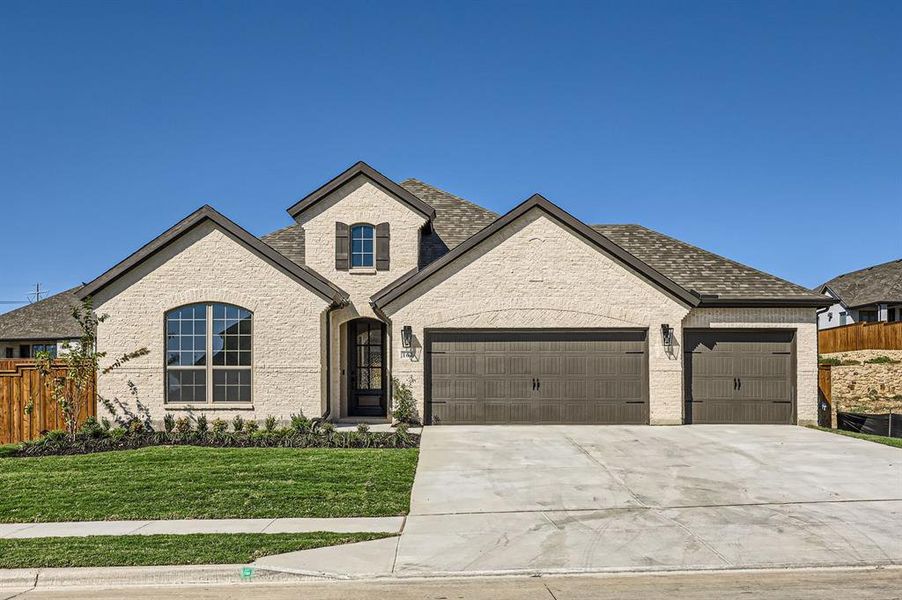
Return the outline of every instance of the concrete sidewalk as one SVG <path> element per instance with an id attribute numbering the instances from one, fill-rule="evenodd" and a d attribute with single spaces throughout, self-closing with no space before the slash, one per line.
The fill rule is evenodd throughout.
<path id="1" fill-rule="evenodd" d="M 229 519 L 102 521 L 34 523 L 0 524 L 0 539 L 18 539 L 48 537 L 70 537 L 173 534 L 228 533 L 297 533 L 321 531 L 342 533 L 369 532 L 399 533 L 403 527 L 406 517 L 354 517 L 350 518 L 307 518 Z"/>

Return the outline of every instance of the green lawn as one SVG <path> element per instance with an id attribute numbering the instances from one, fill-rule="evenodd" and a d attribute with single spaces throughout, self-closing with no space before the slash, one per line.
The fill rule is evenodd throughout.
<path id="1" fill-rule="evenodd" d="M 863 434 L 841 430 L 822 427 L 816 427 L 816 429 L 846 436 L 878 443 L 899 448 L 902 448 L 902 438 L 898 438 L 865 434 Z"/>
<path id="2" fill-rule="evenodd" d="M 369 533 L 338 533 L 314 532 L 295 534 L 217 534 L 104 536 L 19 539 L 0 539 L 0 568 L 96 567 L 207 564 L 247 564 L 263 556 L 313 548 L 384 538 L 393 534 Z"/>
<path id="3" fill-rule="evenodd" d="M 386 516 L 407 514 L 418 454 L 417 449 L 353 449 L 219 448 L 178 446 L 149 448 L 74 456 L 0 459 L 0 522 L 27 522 L 140 519 Z"/>

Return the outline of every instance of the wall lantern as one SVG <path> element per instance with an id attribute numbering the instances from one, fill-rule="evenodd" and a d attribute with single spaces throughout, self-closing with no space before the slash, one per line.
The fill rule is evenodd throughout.
<path id="1" fill-rule="evenodd" d="M 674 329 L 667 324 L 662 324 L 661 326 L 662 336 L 663 342 L 665 346 L 669 348 L 673 346 L 674 338 Z"/>
<path id="2" fill-rule="evenodd" d="M 410 348 L 412 343 L 412 327 L 408 325 L 402 327 L 401 334 L 401 340 L 403 348 Z"/>

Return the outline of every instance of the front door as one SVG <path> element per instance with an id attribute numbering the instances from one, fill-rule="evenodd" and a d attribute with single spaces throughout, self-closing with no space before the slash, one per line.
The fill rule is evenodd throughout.
<path id="1" fill-rule="evenodd" d="M 349 416 L 369 416 L 382 417 L 386 416 L 386 384 L 384 355 L 385 341 L 385 325 L 376 319 L 358 319 L 349 323 L 348 367 L 349 385 L 349 401 L 348 412 Z"/>

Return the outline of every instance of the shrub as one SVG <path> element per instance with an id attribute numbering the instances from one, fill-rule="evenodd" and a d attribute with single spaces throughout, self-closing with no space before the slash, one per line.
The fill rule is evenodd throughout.
<path id="1" fill-rule="evenodd" d="M 190 418 L 186 417 L 181 417 L 176 420 L 175 429 L 178 433 L 183 434 L 191 432 L 191 422 Z"/>
<path id="2" fill-rule="evenodd" d="M 195 419 L 196 425 L 196 431 L 201 434 L 206 434 L 208 430 L 208 421 L 206 415 L 202 414 Z"/>
<path id="3" fill-rule="evenodd" d="M 227 431 L 228 423 L 224 420 L 220 418 L 215 418 L 212 423 L 212 430 L 214 434 L 223 434 Z"/>
<path id="4" fill-rule="evenodd" d="M 358 424 L 356 429 L 358 433 L 364 435 L 370 432 L 370 427 L 368 424 L 364 423 L 359 423 L 361 424 Z"/>
<path id="5" fill-rule="evenodd" d="M 841 364 L 841 359 L 837 357 L 826 357 L 819 355 L 818 358 L 818 363 L 825 365 L 832 365 L 837 366 Z"/>
<path id="6" fill-rule="evenodd" d="M 170 413 L 168 413 L 164 416 L 163 421 L 164 429 L 166 433 L 172 433 L 175 427 L 175 417 Z"/>
<path id="7" fill-rule="evenodd" d="M 323 435 L 327 436 L 331 436 L 335 434 L 336 430 L 335 426 L 333 423 L 326 421 L 322 421 L 319 425 L 319 432 Z"/>
<path id="8" fill-rule="evenodd" d="M 53 442 L 58 442 L 65 441 L 67 437 L 67 432 L 63 430 L 52 430 L 48 431 L 44 437 L 45 440 Z"/>
<path id="9" fill-rule="evenodd" d="M 101 424 L 105 432 L 109 432 L 111 428 L 111 423 L 109 419 L 105 417 L 101 417 Z"/>
<path id="10" fill-rule="evenodd" d="M 106 435 L 107 431 L 92 415 L 84 421 L 79 430 L 79 434 L 85 437 L 92 438 L 100 438 Z"/>
<path id="11" fill-rule="evenodd" d="M 277 419 L 273 416 L 267 416 L 264 421 L 264 430 L 268 433 L 272 433 L 276 428 L 277 423 Z"/>
<path id="12" fill-rule="evenodd" d="M 258 431 L 259 425 L 256 420 L 247 420 L 244 426 L 244 430 L 249 434 L 252 434 Z"/>
<path id="13" fill-rule="evenodd" d="M 244 419 L 240 415 L 236 415 L 232 421 L 232 426 L 235 433 L 239 433 L 243 431 L 244 425 Z"/>
<path id="14" fill-rule="evenodd" d="M 392 378 L 393 393 L 392 398 L 393 407 L 392 414 L 395 423 L 401 423 L 418 425 L 419 421 L 417 417 L 415 401 L 411 387 L 412 380 L 405 383 L 395 378 Z"/>
<path id="15" fill-rule="evenodd" d="M 128 422 L 127 426 L 127 430 L 129 434 L 134 435 L 139 435 L 145 431 L 145 424 L 141 420 L 137 418 L 133 418 Z"/>
<path id="16" fill-rule="evenodd" d="M 311 422 L 301 413 L 297 414 L 290 414 L 290 420 L 291 428 L 298 433 L 308 433 L 311 429 Z"/>

